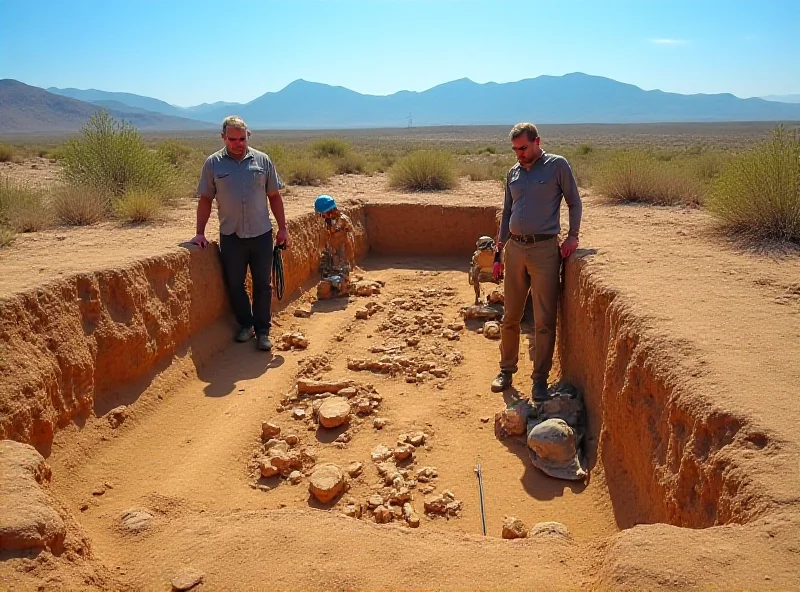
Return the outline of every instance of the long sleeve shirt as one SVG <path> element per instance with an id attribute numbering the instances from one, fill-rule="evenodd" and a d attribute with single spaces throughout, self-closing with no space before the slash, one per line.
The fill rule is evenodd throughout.
<path id="1" fill-rule="evenodd" d="M 517 162 L 508 172 L 498 241 L 506 243 L 510 235 L 556 234 L 560 233 L 560 208 L 562 197 L 569 207 L 569 235 L 577 237 L 579 233 L 582 213 L 582 203 L 571 167 L 565 157 L 545 153 L 527 170 Z"/>

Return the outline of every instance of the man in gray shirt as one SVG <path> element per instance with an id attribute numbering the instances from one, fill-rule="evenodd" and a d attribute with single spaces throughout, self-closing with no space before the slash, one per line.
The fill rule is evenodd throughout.
<path id="1" fill-rule="evenodd" d="M 577 248 L 582 211 L 582 204 L 570 165 L 564 157 L 545 153 L 541 148 L 538 130 L 532 123 L 518 123 L 510 132 L 511 144 L 519 161 L 508 171 L 504 202 L 493 270 L 496 278 L 505 270 L 504 285 L 505 310 L 501 330 L 501 353 L 500 372 L 491 385 L 492 391 L 500 392 L 512 386 L 512 376 L 517 371 L 521 318 L 529 289 L 533 300 L 534 318 L 532 396 L 535 403 L 547 399 L 547 383 L 554 353 L 561 258 L 567 259 Z M 567 238 L 559 246 L 560 208 L 562 197 L 569 207 L 569 230 Z"/>
<path id="2" fill-rule="evenodd" d="M 279 226 L 275 243 L 290 246 L 280 190 L 284 187 L 269 156 L 248 146 L 250 132 L 242 119 L 231 115 L 223 121 L 221 137 L 226 147 L 209 156 L 203 166 L 197 191 L 198 197 L 196 236 L 190 241 L 204 248 L 209 244 L 204 234 L 211 211 L 213 199 L 217 199 L 220 228 L 220 251 L 224 275 L 232 308 L 239 326 L 235 339 L 242 343 L 256 335 L 258 349 L 269 351 L 272 347 L 269 337 L 271 323 L 273 232 L 269 213 L 271 209 Z M 248 266 L 251 274 L 253 291 L 252 306 L 245 288 L 245 283 Z"/>

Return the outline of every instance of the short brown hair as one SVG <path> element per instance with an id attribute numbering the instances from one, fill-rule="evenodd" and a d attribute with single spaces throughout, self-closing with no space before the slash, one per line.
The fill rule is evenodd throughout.
<path id="1" fill-rule="evenodd" d="M 509 134 L 509 139 L 515 139 L 525 132 L 528 141 L 532 142 L 540 137 L 536 126 L 533 123 L 523 122 L 515 125 L 511 130 Z"/>
<path id="2" fill-rule="evenodd" d="M 235 115 L 226 117 L 223 121 L 222 126 L 222 134 L 225 135 L 228 127 L 238 129 L 247 130 L 248 129 L 246 124 L 242 118 Z"/>

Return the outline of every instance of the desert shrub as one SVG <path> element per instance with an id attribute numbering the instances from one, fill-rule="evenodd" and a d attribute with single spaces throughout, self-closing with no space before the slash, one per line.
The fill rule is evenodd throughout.
<path id="1" fill-rule="evenodd" d="M 13 148 L 9 146 L 4 144 L 0 144 L 0 162 L 11 162 L 14 157 L 14 152 Z"/>
<path id="2" fill-rule="evenodd" d="M 470 162 L 464 163 L 459 166 L 459 170 L 460 176 L 468 177 L 470 181 L 500 180 L 501 181 L 505 180 L 510 165 L 504 162 L 496 161 L 480 161 L 476 162 Z"/>
<path id="3" fill-rule="evenodd" d="M 403 157 L 396 162 L 389 172 L 391 187 L 414 191 L 444 190 L 453 188 L 456 183 L 456 167 L 452 155 L 448 152 L 437 150 L 417 150 Z"/>
<path id="4" fill-rule="evenodd" d="M 189 160 L 192 152 L 191 148 L 174 139 L 168 139 L 158 144 L 156 151 L 160 158 L 171 165 L 177 167 Z"/>
<path id="5" fill-rule="evenodd" d="M 15 233 L 12 229 L 5 227 L 0 226 L 0 248 L 6 247 L 12 244 L 15 239 Z"/>
<path id="6" fill-rule="evenodd" d="M 577 149 L 577 153 L 583 156 L 589 155 L 593 150 L 593 146 L 589 144 L 580 144 Z"/>
<path id="7" fill-rule="evenodd" d="M 157 219 L 164 209 L 165 201 L 161 195 L 151 191 L 140 189 L 132 189 L 123 195 L 115 198 L 112 207 L 115 216 L 125 222 L 132 223 L 140 223 L 149 222 Z"/>
<path id="8" fill-rule="evenodd" d="M 706 206 L 729 230 L 756 238 L 786 240 L 800 243 L 800 139 L 797 132 L 778 127 L 774 131 L 771 139 L 756 146 L 753 150 L 735 157 L 713 184 Z"/>
<path id="9" fill-rule="evenodd" d="M 132 125 L 115 121 L 106 111 L 101 110 L 92 115 L 81 131 L 81 137 L 65 144 L 63 159 L 63 173 L 67 183 L 83 187 L 89 187 L 120 197 L 131 190 L 167 191 L 171 181 L 169 164 L 156 152 L 148 149 L 137 131 Z"/>
<path id="10" fill-rule="evenodd" d="M 270 158 L 277 168 L 282 160 L 289 156 L 290 153 L 284 145 L 276 143 L 268 143 L 263 145 L 259 149 L 260 151 L 266 153 Z M 280 174 L 280 169 L 278 169 L 278 170 Z"/>
<path id="11" fill-rule="evenodd" d="M 326 159 L 298 156 L 294 156 L 283 159 L 278 170 L 281 177 L 286 183 L 297 185 L 306 185 L 315 186 L 325 182 L 334 174 L 334 167 L 330 161 Z"/>
<path id="12" fill-rule="evenodd" d="M 338 138 L 323 138 L 316 141 L 311 144 L 311 150 L 313 155 L 318 158 L 326 158 L 333 157 L 342 158 L 352 151 L 352 145 L 348 142 Z"/>
<path id="13" fill-rule="evenodd" d="M 83 187 L 76 185 L 66 185 L 54 189 L 51 205 L 55 219 L 61 224 L 76 226 L 92 225 L 106 218 L 110 212 L 111 196 L 103 191 L 90 187 Z"/>
<path id="14" fill-rule="evenodd" d="M 41 230 L 51 225 L 52 217 L 45 190 L 41 188 L 32 186 L 5 178 L 0 183 L 0 223 L 17 232 L 32 232 Z"/>
<path id="15" fill-rule="evenodd" d="M 333 165 L 336 174 L 358 174 L 366 172 L 367 168 L 367 160 L 363 155 L 356 152 L 348 152 L 343 156 L 335 157 L 331 157 L 330 160 Z"/>
<path id="16" fill-rule="evenodd" d="M 705 192 L 701 184 L 686 170 L 668 160 L 664 160 L 645 152 L 635 151 L 618 151 L 599 164 L 593 172 L 593 182 L 602 196 L 613 202 L 636 202 L 657 205 L 697 205 L 702 203 Z"/>

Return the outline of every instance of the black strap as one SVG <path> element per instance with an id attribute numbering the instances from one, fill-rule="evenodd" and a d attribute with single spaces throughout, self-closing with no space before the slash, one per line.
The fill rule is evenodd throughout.
<path id="1" fill-rule="evenodd" d="M 272 270 L 273 284 L 278 300 L 282 300 L 285 290 L 285 285 L 284 268 L 282 258 L 282 251 L 286 249 L 286 244 L 276 244 L 273 249 Z"/>

